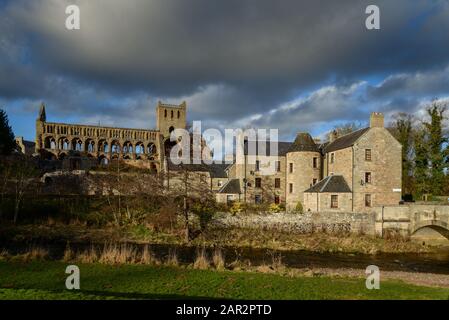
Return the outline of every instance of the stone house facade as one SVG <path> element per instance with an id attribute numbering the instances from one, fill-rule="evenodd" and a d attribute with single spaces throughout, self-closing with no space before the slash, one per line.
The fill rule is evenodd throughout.
<path id="1" fill-rule="evenodd" d="M 325 211 L 370 212 L 374 206 L 391 205 L 398 204 L 401 199 L 402 147 L 399 143 L 384 126 L 384 116 L 380 113 L 371 113 L 369 127 L 338 137 L 335 131 L 331 133 L 329 142 L 318 143 L 307 133 L 299 133 L 293 143 L 279 141 L 278 156 L 269 155 L 262 157 L 250 154 L 245 150 L 243 164 L 235 164 L 229 168 L 229 179 L 238 180 L 241 188 L 235 188 L 234 197 L 246 202 L 253 203 L 264 201 L 284 204 L 287 210 L 294 210 L 300 202 L 305 211 Z M 262 160 L 270 162 L 276 162 L 279 170 L 270 175 L 259 176 L 256 160 Z M 274 183 L 277 187 L 271 195 L 267 190 L 271 190 Z M 218 199 L 223 202 L 223 196 Z M 230 190 L 219 190 L 221 192 Z"/>

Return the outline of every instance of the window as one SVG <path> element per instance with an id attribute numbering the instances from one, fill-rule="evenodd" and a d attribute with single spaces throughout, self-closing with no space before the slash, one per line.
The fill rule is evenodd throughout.
<path id="1" fill-rule="evenodd" d="M 365 194 L 365 207 L 371 207 L 371 194 Z"/>
<path id="2" fill-rule="evenodd" d="M 166 119 L 167 115 L 167 110 L 165 108 L 164 112 L 164 116 Z"/>
<path id="3" fill-rule="evenodd" d="M 289 163 L 289 172 L 292 173 L 293 171 L 293 163 Z"/>
<path id="4" fill-rule="evenodd" d="M 313 160 L 313 168 L 318 168 L 318 158 L 314 157 Z"/>
<path id="5" fill-rule="evenodd" d="M 174 116 L 174 113 L 172 109 L 171 111 L 171 118 L 175 117 Z"/>
<path id="6" fill-rule="evenodd" d="M 258 160 L 256 160 L 255 167 L 255 171 L 260 171 L 260 161 Z"/>
<path id="7" fill-rule="evenodd" d="M 257 188 L 261 188 L 261 178 L 256 178 L 255 181 L 255 187 Z"/>
<path id="8" fill-rule="evenodd" d="M 365 160 L 367 161 L 371 161 L 372 157 L 371 149 L 365 149 Z"/>
<path id="9" fill-rule="evenodd" d="M 260 195 L 255 195 L 255 203 L 257 204 L 261 204 L 262 202 L 262 196 Z"/>
<path id="10" fill-rule="evenodd" d="M 293 193 L 293 185 L 291 182 L 289 185 L 289 193 Z"/>
<path id="11" fill-rule="evenodd" d="M 281 163 L 280 161 L 276 161 L 275 164 L 275 168 L 276 172 L 280 172 L 281 170 Z"/>
<path id="12" fill-rule="evenodd" d="M 280 198 L 277 194 L 274 199 L 275 204 L 280 204 Z"/>
<path id="13" fill-rule="evenodd" d="M 275 188 L 280 188 L 281 182 L 280 178 L 275 178 Z"/>
<path id="14" fill-rule="evenodd" d="M 180 116 L 180 111 L 177 111 L 177 117 L 179 120 Z"/>
<path id="15" fill-rule="evenodd" d="M 331 195 L 331 208 L 338 208 L 338 195 Z"/>
<path id="16" fill-rule="evenodd" d="M 371 172 L 365 172 L 365 183 L 367 184 L 371 184 L 372 181 Z"/>
<path id="17" fill-rule="evenodd" d="M 315 178 L 314 177 L 312 184 L 313 185 L 315 185 L 317 183 L 317 179 Z"/>
<path id="18" fill-rule="evenodd" d="M 335 160 L 335 154 L 333 153 L 331 153 L 330 158 L 330 163 L 333 164 Z"/>

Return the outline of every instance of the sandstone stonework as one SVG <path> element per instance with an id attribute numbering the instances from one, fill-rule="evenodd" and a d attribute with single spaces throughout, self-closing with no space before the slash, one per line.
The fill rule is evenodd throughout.
<path id="1" fill-rule="evenodd" d="M 35 151 L 44 158 L 52 160 L 62 160 L 68 157 L 86 157 L 105 164 L 111 160 L 116 159 L 127 161 L 132 165 L 149 168 L 156 172 L 161 171 L 165 153 L 165 144 L 169 137 L 169 133 L 173 128 L 186 128 L 186 102 L 179 105 L 170 105 L 159 102 L 156 108 L 157 118 L 157 128 L 153 130 L 145 129 L 136 129 L 63 123 L 47 122 L 45 106 L 41 106 L 39 116 L 36 121 L 36 132 Z"/>

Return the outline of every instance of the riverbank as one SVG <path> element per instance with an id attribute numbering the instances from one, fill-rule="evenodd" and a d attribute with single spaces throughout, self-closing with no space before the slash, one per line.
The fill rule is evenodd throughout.
<path id="1" fill-rule="evenodd" d="M 284 275 L 259 272 L 237 271 L 198 270 L 189 268 L 161 266 L 133 265 L 128 264 L 112 265 L 94 263 L 90 264 L 78 264 L 81 276 L 81 290 L 69 291 L 65 289 L 65 270 L 67 263 L 56 261 L 35 261 L 27 262 L 2 260 L 0 264 L 0 299 L 192 299 L 213 298 L 236 299 L 449 299 L 449 289 L 410 285 L 400 281 L 382 280 L 380 290 L 366 290 L 364 278 L 342 277 L 318 275 L 313 276 L 289 274 Z"/>
<path id="2" fill-rule="evenodd" d="M 256 232 L 252 229 L 236 228 L 208 228 L 190 242 L 186 244 L 181 230 L 165 231 L 158 231 L 148 228 L 144 225 L 125 227 L 90 227 L 80 224 L 54 224 L 26 225 L 0 225 L 0 242 L 42 243 L 66 242 L 77 243 L 131 242 L 138 243 L 217 247 L 251 248 L 289 251 L 294 250 L 304 250 L 313 252 L 377 254 L 382 253 L 424 253 L 435 252 L 438 248 L 411 241 L 400 236 L 396 237 L 382 238 L 360 234 L 331 234 L 320 232 L 304 234 L 281 232 L 273 229 Z"/>

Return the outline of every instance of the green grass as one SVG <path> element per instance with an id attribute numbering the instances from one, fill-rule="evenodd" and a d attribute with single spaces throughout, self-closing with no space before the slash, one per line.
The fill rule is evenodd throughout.
<path id="1" fill-rule="evenodd" d="M 65 289 L 65 269 L 68 263 L 35 261 L 27 263 L 16 261 L 0 261 L 0 299 L 155 299 L 177 299 L 221 298 L 238 299 L 449 299 L 449 289 L 421 287 L 398 282 L 382 281 L 380 290 L 366 290 L 364 279 L 315 277 L 289 277 L 272 274 L 227 271 L 197 270 L 175 267 L 161 267 L 138 265 L 123 265 L 79 264 L 81 275 L 81 290 L 70 291 Z"/>

